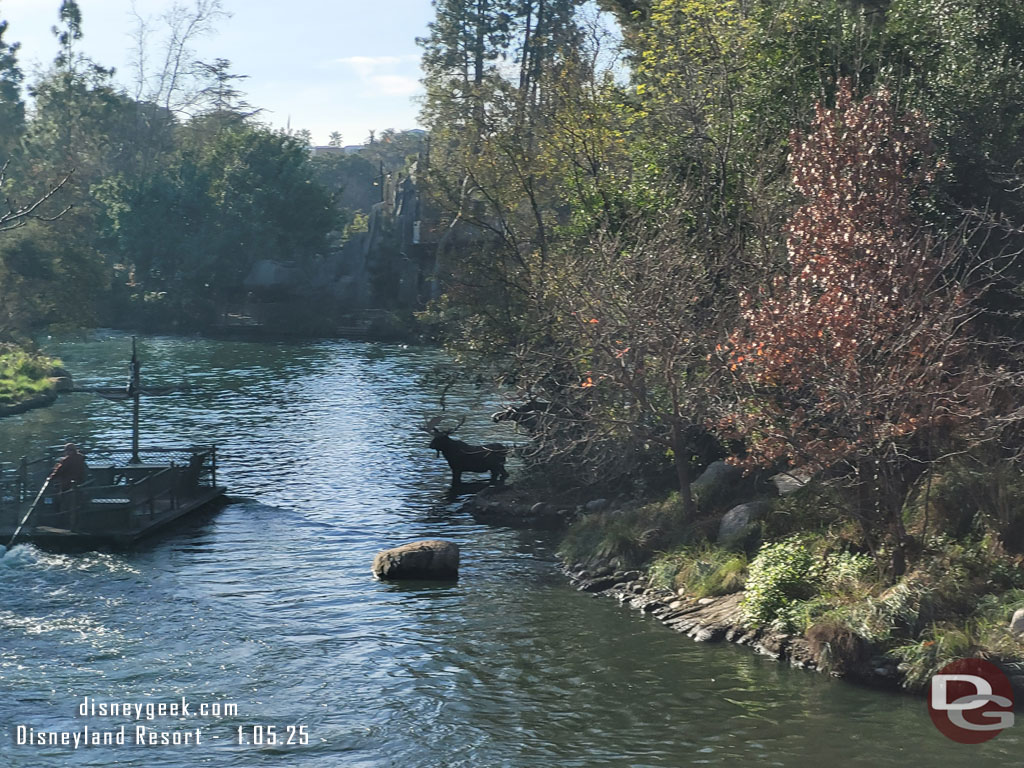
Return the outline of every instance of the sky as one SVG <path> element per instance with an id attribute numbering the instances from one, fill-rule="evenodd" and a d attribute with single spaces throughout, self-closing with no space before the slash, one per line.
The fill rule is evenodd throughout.
<path id="1" fill-rule="evenodd" d="M 371 130 L 418 128 L 416 96 L 421 93 L 420 51 L 415 37 L 424 36 L 434 12 L 430 0 L 241 0 L 222 0 L 222 7 L 232 15 L 219 21 L 215 32 L 198 41 L 194 47 L 200 60 L 229 59 L 235 73 L 249 76 L 240 86 L 250 104 L 267 110 L 258 118 L 276 127 L 311 130 L 315 144 L 326 144 L 331 131 L 341 131 L 344 144 L 363 144 Z M 133 32 L 132 0 L 78 0 L 83 19 L 80 49 L 102 65 L 117 68 L 117 79 L 127 86 L 132 82 Z M 0 17 L 10 22 L 6 42 L 21 42 L 20 61 L 30 80 L 34 71 L 48 66 L 57 52 L 57 43 L 49 29 L 56 23 L 61 0 L 0 0 Z M 155 48 L 162 14 L 169 8 L 173 0 L 133 0 L 138 14 L 152 19 Z M 196 0 L 177 0 L 191 7 Z"/>

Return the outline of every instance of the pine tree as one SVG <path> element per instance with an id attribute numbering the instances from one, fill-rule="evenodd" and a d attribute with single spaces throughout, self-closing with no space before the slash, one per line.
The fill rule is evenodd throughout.
<path id="1" fill-rule="evenodd" d="M 21 86 L 23 79 L 23 74 L 18 64 L 17 56 L 21 43 L 9 43 L 3 40 L 9 25 L 7 21 L 0 19 L 0 162 L 8 160 L 25 128 L 25 106 L 21 96 Z"/>

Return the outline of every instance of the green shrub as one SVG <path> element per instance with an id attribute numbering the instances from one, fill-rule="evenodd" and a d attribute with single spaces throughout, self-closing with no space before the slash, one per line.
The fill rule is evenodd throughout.
<path id="1" fill-rule="evenodd" d="M 750 621 L 759 625 L 771 624 L 779 619 L 781 624 L 788 626 L 792 618 L 786 612 L 795 603 L 812 597 L 818 586 L 818 579 L 814 567 L 816 558 L 810 547 L 808 537 L 796 535 L 782 541 L 764 544 L 749 568 L 743 605 L 744 616 Z"/>
<path id="2" fill-rule="evenodd" d="M 824 588 L 833 592 L 844 593 L 856 593 L 863 585 L 866 579 L 872 578 L 876 571 L 874 558 L 866 554 L 859 554 L 848 552 L 837 552 L 830 554 L 815 566 L 820 573 Z"/>
<path id="3" fill-rule="evenodd" d="M 914 634 L 920 630 L 922 605 L 929 612 L 932 596 L 935 592 L 934 587 L 906 578 L 904 581 L 887 590 L 880 596 L 872 596 L 850 607 L 847 612 L 847 620 L 852 629 L 859 635 L 873 642 L 880 643 L 888 640 L 895 634 Z"/>
<path id="4" fill-rule="evenodd" d="M 764 521 L 764 535 L 767 540 L 778 540 L 798 532 L 819 531 L 824 530 L 844 518 L 846 513 L 842 494 L 836 489 L 813 480 L 802 488 L 775 501 L 771 512 Z"/>
<path id="5" fill-rule="evenodd" d="M 51 390 L 54 386 L 48 377 L 56 361 L 26 351 L 12 345 L 0 346 L 0 404 L 11 404 Z"/>
<path id="6" fill-rule="evenodd" d="M 977 656 L 980 649 L 974 626 L 970 622 L 960 627 L 932 627 L 917 641 L 893 648 L 891 653 L 900 659 L 899 669 L 903 676 L 903 686 L 912 690 L 919 690 L 927 686 L 932 676 L 947 664 L 958 659 Z"/>
<path id="7" fill-rule="evenodd" d="M 802 631 L 819 616 L 826 614 L 835 604 L 862 597 L 868 588 L 864 580 L 874 572 L 874 561 L 870 556 L 845 552 L 822 553 L 824 539 L 806 535 L 795 535 L 781 541 L 764 545 L 750 566 L 746 584 L 744 612 L 747 619 L 759 625 L 771 624 L 789 631 Z"/>
<path id="8" fill-rule="evenodd" d="M 1015 611 L 1024 607 L 1024 590 L 1012 589 L 999 594 L 989 594 L 979 597 L 968 617 L 934 623 L 924 628 L 914 640 L 895 647 L 891 652 L 901 660 L 900 669 L 904 676 L 904 686 L 919 690 L 928 684 L 932 676 L 948 663 L 961 658 L 978 657 L 1009 661 L 1024 659 L 1024 643 L 1010 631 L 1009 623 Z"/>

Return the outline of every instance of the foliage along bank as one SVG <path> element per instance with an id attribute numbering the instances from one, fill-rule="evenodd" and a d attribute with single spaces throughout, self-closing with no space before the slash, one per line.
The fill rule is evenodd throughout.
<path id="1" fill-rule="evenodd" d="M 56 398 L 58 392 L 70 388 L 71 382 L 67 373 L 60 365 L 59 361 L 26 351 L 12 344 L 0 344 L 0 416 L 12 415 L 32 408 L 50 405 Z"/>
<path id="2" fill-rule="evenodd" d="M 532 436 L 529 460 L 537 470 L 603 494 L 628 492 L 649 500 L 675 488 L 676 500 L 624 515 L 602 514 L 579 523 L 570 536 L 571 562 L 594 558 L 632 568 L 661 553 L 651 577 L 677 566 L 683 587 L 713 571 L 732 587 L 748 578 L 748 620 L 798 631 L 840 635 L 900 656 L 912 681 L 951 653 L 1022 655 L 1020 641 L 1005 630 L 1020 589 L 1020 501 L 1012 490 L 1022 457 L 1021 254 L 1023 240 L 1024 9 L 1016 2 L 905 0 L 830 2 L 610 0 L 624 45 L 588 4 L 444 1 L 424 46 L 432 159 L 428 185 L 445 219 L 436 257 L 444 290 L 427 314 L 459 355 L 494 367 L 531 411 L 521 420 Z M 711 554 L 724 510 L 699 499 L 693 480 L 713 458 L 726 458 L 752 473 L 788 471 L 815 478 L 823 492 L 795 512 L 773 512 L 759 536 L 722 554 Z M 944 513 L 959 493 L 967 496 L 957 523 Z"/>

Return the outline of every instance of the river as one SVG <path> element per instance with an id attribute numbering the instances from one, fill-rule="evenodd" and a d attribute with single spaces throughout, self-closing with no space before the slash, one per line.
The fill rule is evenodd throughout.
<path id="1" fill-rule="evenodd" d="M 954 745 L 934 729 L 922 699 L 875 692 L 772 662 L 742 647 L 699 645 L 609 601 L 574 592 L 555 569 L 554 542 L 545 534 L 484 527 L 458 511 L 447 493 L 448 471 L 414 426 L 438 410 L 438 390 L 421 379 L 442 358 L 437 351 L 350 342 L 263 343 L 153 337 L 140 340 L 144 378 L 153 385 L 188 381 L 195 391 L 144 401 L 143 444 L 218 443 L 222 480 L 240 501 L 196 518 L 130 552 L 58 554 L 19 544 L 0 561 L 0 765 L 15 767 L 148 766 L 450 767 L 759 765 L 1006 766 L 1019 759 L 1022 742 L 1013 728 L 980 747 Z M 127 406 L 85 394 L 70 394 L 51 407 L 0 421 L 0 457 L 11 459 L 72 438 L 92 451 L 125 446 L 129 439 Z M 428 536 L 455 540 L 463 549 L 462 577 L 456 584 L 411 586 L 375 582 L 368 568 L 378 549 Z M 62 358 L 80 385 L 124 383 L 130 342 L 123 334 L 101 332 L 82 339 L 47 342 L 45 350 Z M 447 394 L 449 410 L 470 415 L 463 432 L 470 438 L 522 439 L 487 419 L 498 403 L 488 392 L 466 385 Z M 17 745 L 18 725 L 39 732 L 111 731 L 126 724 L 127 745 L 80 746 Z M 200 745 L 135 745 L 138 725 L 156 734 L 199 730 Z M 98 703 L 140 704 L 142 719 L 78 714 L 85 696 Z M 188 713 L 146 720 L 145 706 L 185 699 Z"/>

